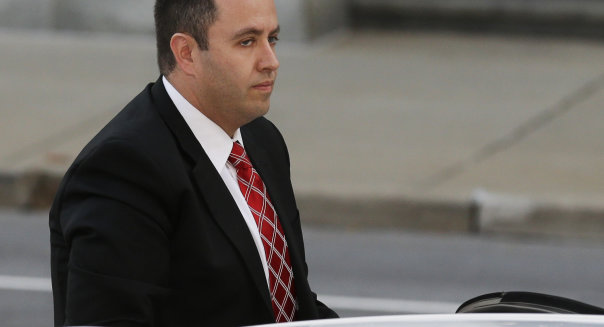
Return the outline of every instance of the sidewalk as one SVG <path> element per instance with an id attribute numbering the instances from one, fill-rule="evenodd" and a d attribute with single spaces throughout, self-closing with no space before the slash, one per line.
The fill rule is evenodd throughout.
<path id="1" fill-rule="evenodd" d="M 604 43 L 555 39 L 511 38 L 473 35 L 378 32 L 361 32 L 308 46 L 280 44 L 281 69 L 269 116 L 280 128 L 289 145 L 292 162 L 292 176 L 304 222 L 345 227 L 411 228 L 431 231 L 505 233 L 604 240 L 604 56 Z M 41 34 L 1 31 L 0 76 L 0 205 L 31 207 L 48 205 L 60 177 L 85 143 L 148 82 L 157 79 L 153 38 L 57 34 Z"/>

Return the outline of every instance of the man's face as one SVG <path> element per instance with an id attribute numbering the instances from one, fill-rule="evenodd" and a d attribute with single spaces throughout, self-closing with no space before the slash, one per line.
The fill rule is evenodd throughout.
<path id="1" fill-rule="evenodd" d="M 199 52 L 199 59 L 195 68 L 197 73 L 197 95 L 201 111 L 229 133 L 235 129 L 267 113 L 270 103 L 270 99 L 279 66 L 275 51 L 279 27 L 275 6 L 273 0 L 216 0 L 218 12 L 217 19 L 208 30 L 209 50 Z"/>

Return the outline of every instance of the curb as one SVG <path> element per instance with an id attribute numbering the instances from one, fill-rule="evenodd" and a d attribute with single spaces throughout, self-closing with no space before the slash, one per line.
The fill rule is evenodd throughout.
<path id="1" fill-rule="evenodd" d="M 487 235 L 498 235 L 512 237 L 550 239 L 569 239 L 592 241 L 604 241 L 604 208 L 592 208 L 532 202 L 522 198 L 502 197 L 481 193 L 466 201 L 455 201 L 421 200 L 405 198 L 396 199 L 374 198 L 346 198 L 328 195 L 314 194 L 297 194 L 297 201 L 304 224 L 345 229 L 386 229 L 416 231 L 435 233 Z M 57 174 L 38 170 L 15 175 L 0 173 L 0 207 L 16 208 L 21 210 L 48 209 L 51 205 L 62 176 Z"/>
<path id="2" fill-rule="evenodd" d="M 52 173 L 37 170 L 18 174 L 14 174 L 0 173 L 0 207 L 5 207 L 16 208 L 25 210 L 40 209 L 48 209 L 51 205 L 61 180 L 62 176 Z"/>
<path id="3" fill-rule="evenodd" d="M 524 199 L 495 201 L 491 198 L 478 197 L 465 201 L 448 201 L 397 199 L 357 199 L 310 195 L 298 195 L 297 200 L 304 222 L 309 224 L 350 229 L 364 229 L 368 228 L 408 230 L 438 233 L 448 233 L 486 235 L 496 235 L 525 238 L 582 240 L 591 241 L 604 241 L 604 208 L 591 208 L 530 202 Z"/>
<path id="4" fill-rule="evenodd" d="M 388 199 L 370 198 L 366 199 L 344 198 L 317 195 L 301 194 L 296 196 L 303 221 L 310 224 L 322 224 L 332 226 L 339 226 L 350 229 L 375 228 L 421 230 L 435 232 L 468 233 L 473 230 L 471 208 L 470 204 L 451 202 L 421 201 L 406 199 Z"/>

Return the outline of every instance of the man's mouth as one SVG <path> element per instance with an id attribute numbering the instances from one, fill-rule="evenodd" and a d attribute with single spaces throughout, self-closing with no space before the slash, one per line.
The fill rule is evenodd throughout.
<path id="1" fill-rule="evenodd" d="M 273 88 L 274 84 L 274 81 L 272 80 L 268 81 L 265 81 L 257 84 L 253 86 L 254 89 L 265 92 L 271 92 Z"/>

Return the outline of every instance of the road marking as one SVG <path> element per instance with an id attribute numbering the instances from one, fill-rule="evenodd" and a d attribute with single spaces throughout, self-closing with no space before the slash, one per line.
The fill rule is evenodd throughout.
<path id="1" fill-rule="evenodd" d="M 455 303 L 430 301 L 421 301 L 401 299 L 395 299 L 377 298 L 346 296 L 325 295 L 319 295 L 318 298 L 332 308 L 337 309 L 367 311 L 390 313 L 423 313 L 427 314 L 434 313 L 454 313 L 459 304 Z M 14 276 L 0 275 L 0 289 L 10 290 L 31 291 L 52 292 L 51 278 L 45 278 Z"/>
<path id="2" fill-rule="evenodd" d="M 450 313 L 454 313 L 460 304 L 448 302 L 424 301 L 420 301 L 401 299 L 370 298 L 366 297 L 336 296 L 331 295 L 319 295 L 318 298 L 328 306 L 335 309 L 370 311 L 389 313 L 406 313 L 427 314 Z"/>
<path id="3" fill-rule="evenodd" d="M 52 292 L 51 282 L 50 278 L 25 277 L 19 276 L 12 276 L 0 275 L 0 289 L 30 291 Z"/>

